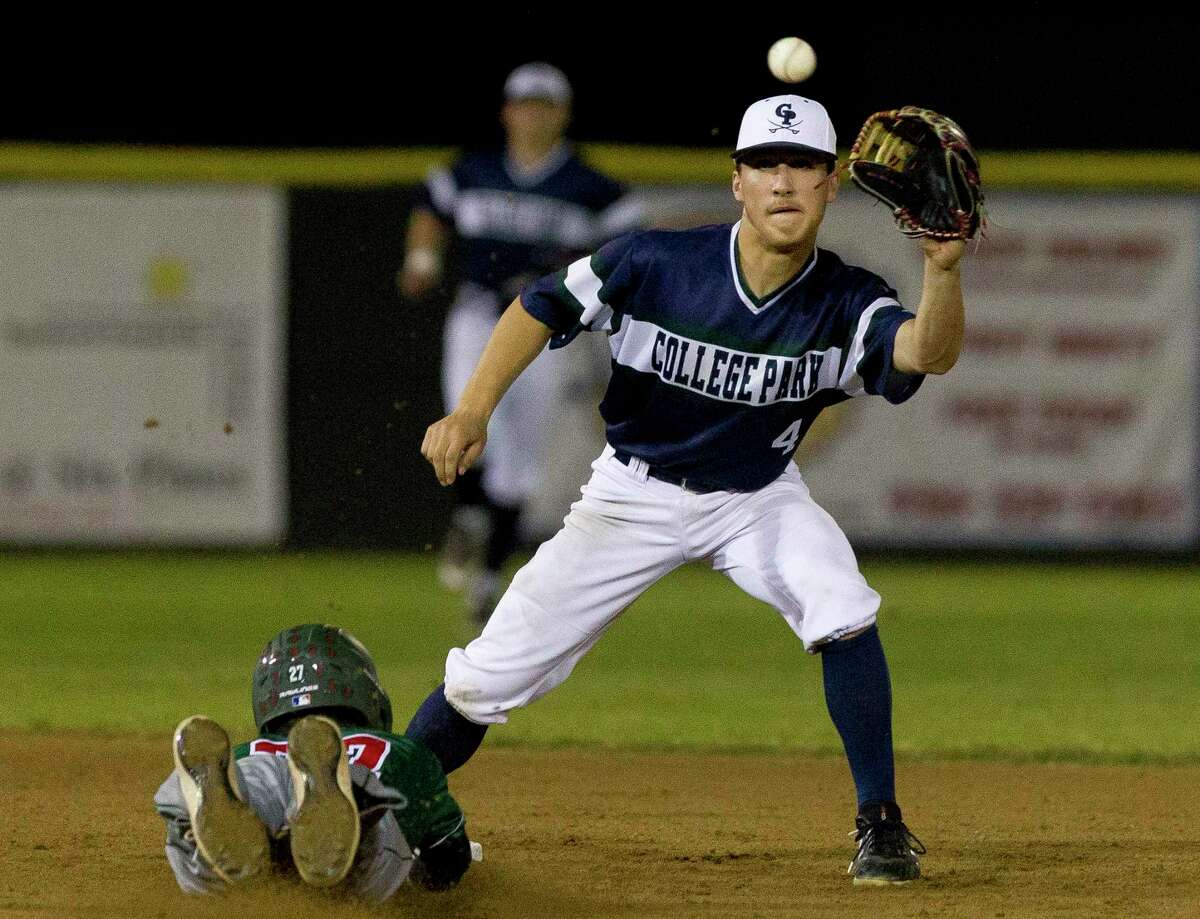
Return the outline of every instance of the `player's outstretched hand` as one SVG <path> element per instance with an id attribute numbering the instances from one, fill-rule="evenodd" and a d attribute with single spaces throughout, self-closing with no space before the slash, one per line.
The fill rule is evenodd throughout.
<path id="1" fill-rule="evenodd" d="M 922 237 L 920 241 L 925 258 L 937 268 L 944 270 L 952 270 L 961 259 L 965 251 L 965 244 L 964 240 L 954 239 L 942 240 L 929 237 Z"/>
<path id="2" fill-rule="evenodd" d="M 444 487 L 452 484 L 458 475 L 465 473 L 476 461 L 485 447 L 487 436 L 487 419 L 457 409 L 427 429 L 421 448 L 422 455 L 430 462 L 439 481 Z"/>

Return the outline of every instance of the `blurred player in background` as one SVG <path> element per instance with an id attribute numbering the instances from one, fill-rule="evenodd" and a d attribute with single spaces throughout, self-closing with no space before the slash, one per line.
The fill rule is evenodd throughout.
<path id="1" fill-rule="evenodd" d="M 214 893 L 272 872 L 297 873 L 309 886 L 342 888 L 372 902 L 387 900 L 409 876 L 430 890 L 452 887 L 483 850 L 467 839 L 464 814 L 448 792 L 445 774 L 435 756 L 420 742 L 392 734 L 392 707 L 368 650 L 349 632 L 332 626 L 309 624 L 285 629 L 269 641 L 253 672 L 251 696 L 258 737 L 232 748 L 225 729 L 207 716 L 190 716 L 177 727 L 174 738 L 175 769 L 155 794 L 155 807 L 167 824 L 166 856 L 181 889 L 188 893 Z"/>
<path id="2" fill-rule="evenodd" d="M 506 139 L 504 150 L 466 155 L 451 167 L 432 170 L 409 220 L 404 263 L 398 278 L 401 294 L 414 301 L 430 295 L 450 273 L 457 285 L 447 320 L 443 346 L 443 392 L 447 411 L 456 404 L 501 313 L 524 285 L 642 223 L 642 207 L 621 185 L 583 164 L 564 139 L 571 112 L 572 90 L 564 73 L 547 63 L 528 63 L 517 68 L 506 78 L 501 116 Z M 518 545 L 522 509 L 544 478 L 549 428 L 570 365 L 559 355 L 542 354 L 514 385 L 497 408 L 489 430 L 490 444 L 486 464 L 462 477 L 456 485 L 456 506 L 438 572 L 445 587 L 468 590 L 472 618 L 483 625 L 501 594 L 501 569 Z"/>

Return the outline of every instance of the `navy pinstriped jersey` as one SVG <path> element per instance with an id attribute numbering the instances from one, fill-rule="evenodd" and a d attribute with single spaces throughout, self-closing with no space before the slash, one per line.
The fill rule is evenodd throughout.
<path id="1" fill-rule="evenodd" d="M 861 268 L 847 266 L 832 252 L 818 249 L 796 277 L 766 298 L 754 298 L 741 277 L 735 241 L 740 223 L 679 231 L 649 231 L 627 235 L 527 287 L 521 296 L 525 310 L 555 331 L 551 347 L 563 347 L 581 330 L 607 330 L 613 358 L 613 374 L 601 407 L 610 444 L 651 464 L 691 479 L 742 491 L 759 489 L 781 475 L 799 442 L 823 408 L 860 394 L 878 394 L 897 404 L 915 393 L 924 376 L 899 373 L 891 363 L 897 327 L 914 315 L 900 307 L 895 292 L 881 278 Z"/>
<path id="2" fill-rule="evenodd" d="M 643 223 L 641 208 L 623 186 L 585 165 L 565 144 L 552 153 L 544 168 L 534 174 L 523 174 L 512 165 L 503 152 L 481 153 L 465 157 L 449 169 L 436 169 L 430 172 L 417 205 L 429 208 L 455 229 L 454 258 L 461 279 L 499 292 L 506 306 L 525 284 Z"/>

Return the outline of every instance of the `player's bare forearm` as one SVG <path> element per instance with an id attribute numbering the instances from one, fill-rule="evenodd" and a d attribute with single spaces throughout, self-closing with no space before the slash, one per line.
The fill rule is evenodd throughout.
<path id="1" fill-rule="evenodd" d="M 519 375 L 547 345 L 552 333 L 551 329 L 527 312 L 518 298 L 502 314 L 458 403 L 457 410 L 463 410 L 489 417 L 504 394 Z"/>
<path id="2" fill-rule="evenodd" d="M 897 332 L 893 356 L 894 366 L 902 372 L 942 374 L 948 372 L 957 361 L 963 341 L 965 319 L 960 267 L 965 245 L 961 240 L 938 241 L 926 238 L 921 241 L 925 259 L 922 296 L 915 319 L 904 323 Z"/>
<path id="3" fill-rule="evenodd" d="M 523 370 L 533 361 L 546 345 L 552 333 L 551 329 L 526 312 L 519 299 L 514 301 L 500 318 L 484 351 L 454 410 L 448 415 L 428 428 L 422 444 L 422 453 L 431 464 L 440 483 L 447 486 L 472 466 L 485 448 L 488 422 L 500 400 Z"/>
<path id="4" fill-rule="evenodd" d="M 446 227 L 435 213 L 425 208 L 416 208 L 410 216 L 406 236 L 405 260 L 396 280 L 401 293 L 406 297 L 416 299 L 428 294 L 441 279 L 444 252 L 448 234 Z"/>

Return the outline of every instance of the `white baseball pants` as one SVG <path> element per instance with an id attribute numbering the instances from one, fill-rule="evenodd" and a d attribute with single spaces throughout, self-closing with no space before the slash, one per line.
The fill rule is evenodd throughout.
<path id="1" fill-rule="evenodd" d="M 795 465 L 760 491 L 699 494 L 647 476 L 647 466 L 636 459 L 625 466 L 607 446 L 558 534 L 545 543 L 515 577 L 480 636 L 463 648 L 451 649 L 446 663 L 445 696 L 466 719 L 482 724 L 506 722 L 508 712 L 541 697 L 563 681 L 619 614 L 659 579 L 686 562 L 703 559 L 751 595 L 775 607 L 810 652 L 823 643 L 872 624 L 881 598 L 863 579 L 851 547 L 835 521 L 814 502 Z"/>

